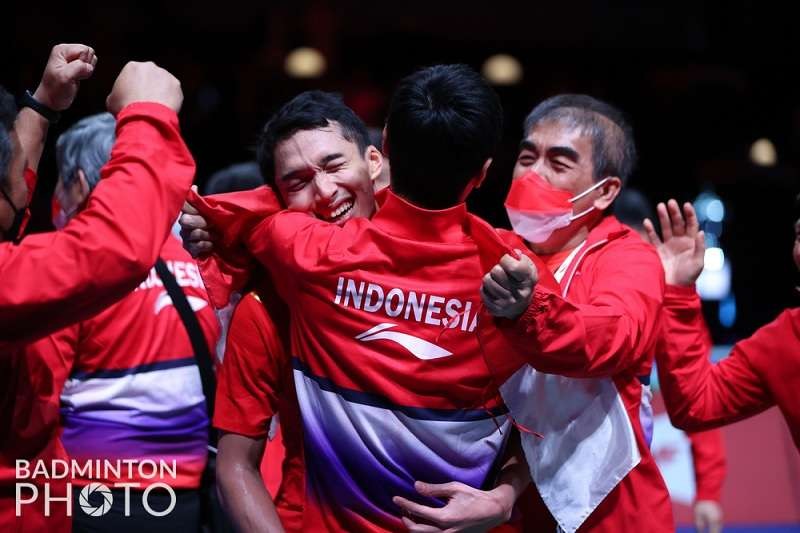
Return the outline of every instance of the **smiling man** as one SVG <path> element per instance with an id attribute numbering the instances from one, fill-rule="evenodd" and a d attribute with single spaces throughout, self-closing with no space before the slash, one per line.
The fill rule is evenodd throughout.
<path id="1" fill-rule="evenodd" d="M 283 203 L 291 210 L 310 212 L 321 219 L 341 225 L 352 217 L 368 217 L 375 213 L 373 182 L 380 174 L 382 158 L 378 149 L 370 145 L 364 124 L 336 95 L 319 91 L 309 91 L 300 94 L 280 109 L 266 125 L 258 147 L 258 158 L 266 182 L 274 187 Z"/>
<path id="2" fill-rule="evenodd" d="M 223 361 L 218 372 L 218 385 L 214 425 L 223 432 L 219 441 L 218 480 L 228 514 L 240 529 L 275 531 L 282 527 L 290 531 L 303 530 L 304 484 L 304 465 L 299 415 L 292 377 L 286 304 L 278 298 L 268 276 L 253 275 L 258 292 L 250 292 L 241 299 L 232 317 Z M 380 152 L 369 144 L 366 127 L 338 95 L 320 91 L 309 91 L 300 94 L 280 108 L 265 126 L 258 144 L 257 155 L 261 172 L 268 186 L 249 192 L 218 197 L 224 206 L 233 207 L 222 198 L 268 197 L 275 191 L 277 195 L 263 205 L 311 213 L 317 218 L 341 225 L 352 218 L 372 216 L 377 208 L 372 185 L 380 174 L 382 160 Z M 283 468 L 281 490 L 273 500 L 266 491 L 259 469 L 271 421 L 279 413 L 286 455 Z M 187 223 L 203 220 L 192 215 L 184 215 L 183 221 L 189 250 L 209 234 Z"/>

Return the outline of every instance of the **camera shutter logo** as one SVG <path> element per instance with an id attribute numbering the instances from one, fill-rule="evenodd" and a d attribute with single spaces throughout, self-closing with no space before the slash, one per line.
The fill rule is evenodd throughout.
<path id="1" fill-rule="evenodd" d="M 93 482 L 86 486 L 80 491 L 79 500 L 79 504 L 84 513 L 90 516 L 103 516 L 110 510 L 113 502 L 113 496 L 110 489 L 102 483 Z M 102 497 L 102 503 L 98 506 L 93 506 L 89 499 L 92 494 L 97 494 Z"/>

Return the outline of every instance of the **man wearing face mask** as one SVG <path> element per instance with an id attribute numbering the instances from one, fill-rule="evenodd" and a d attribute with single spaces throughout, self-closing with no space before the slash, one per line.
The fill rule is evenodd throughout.
<path id="1" fill-rule="evenodd" d="M 180 526 L 198 529 L 200 512 L 200 483 L 206 461 L 209 421 L 193 348 L 180 316 L 155 267 L 141 284 L 123 299 L 87 320 L 77 323 L 31 345 L 26 353 L 47 363 L 59 376 L 55 386 L 60 390 L 62 442 L 70 458 L 81 463 L 97 460 L 176 461 L 176 478 L 168 481 L 176 493 L 175 509 L 154 525 L 164 532 Z M 58 138 L 56 149 L 59 176 L 53 200 L 53 224 L 62 230 L 86 205 L 100 181 L 101 171 L 110 157 L 115 138 L 116 121 L 109 112 L 83 118 Z M 152 518 L 141 506 L 143 491 L 155 481 L 135 475 L 112 480 L 97 474 L 71 479 L 73 492 L 73 531 L 117 531 L 122 528 L 153 527 Z M 174 235 L 168 235 L 159 256 L 185 294 L 211 353 L 216 342 L 218 327 L 196 265 Z M 78 505 L 81 489 L 95 481 L 110 486 L 119 482 L 140 484 L 130 490 L 130 516 L 125 516 L 126 489 L 112 488 L 113 506 L 101 517 L 87 516 Z M 154 491 L 149 503 L 161 509 L 170 506 L 169 496 Z"/>
<path id="2" fill-rule="evenodd" d="M 498 372 L 503 398 L 518 422 L 544 435 L 542 439 L 523 432 L 522 441 L 536 489 L 519 499 L 528 527 L 599 532 L 673 531 L 672 516 L 668 493 L 644 436 L 650 422 L 639 417 L 649 402 L 649 380 L 664 291 L 664 274 L 656 252 L 609 212 L 614 200 L 633 169 L 636 155 L 631 129 L 618 109 L 585 95 L 560 95 L 542 102 L 528 115 L 506 207 L 514 229 L 544 261 L 560 283 L 560 294 L 538 286 L 528 300 L 515 294 L 516 281 L 508 276 L 507 263 L 498 265 L 486 276 L 481 290 L 484 304 L 495 316 L 515 319 L 497 321 L 506 336 L 486 352 L 497 356 L 497 369 L 510 349 L 524 354 L 529 364 L 510 376 Z"/>

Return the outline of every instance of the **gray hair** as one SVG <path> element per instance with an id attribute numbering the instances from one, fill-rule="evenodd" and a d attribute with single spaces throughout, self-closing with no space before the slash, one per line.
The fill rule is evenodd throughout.
<path id="1" fill-rule="evenodd" d="M 608 176 L 618 176 L 625 184 L 633 171 L 638 157 L 632 129 L 622 112 L 609 104 L 587 95 L 575 94 L 563 94 L 549 98 L 536 106 L 526 118 L 524 124 L 524 134 L 528 135 L 535 126 L 543 122 L 555 121 L 579 130 L 591 139 L 594 179 L 598 180 Z"/>
<path id="2" fill-rule="evenodd" d="M 84 172 L 90 190 L 94 189 L 100 178 L 100 170 L 109 160 L 112 147 L 115 141 L 116 119 L 109 113 L 101 113 L 83 118 L 59 136 L 56 145 L 56 152 L 57 162 L 60 178 L 64 185 L 71 184 L 77 177 L 79 168 Z"/>

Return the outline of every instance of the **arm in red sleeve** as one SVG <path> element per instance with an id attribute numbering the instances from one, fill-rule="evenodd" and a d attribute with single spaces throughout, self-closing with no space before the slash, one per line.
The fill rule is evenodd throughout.
<path id="1" fill-rule="evenodd" d="M 130 292 L 145 277 L 157 258 L 191 183 L 195 168 L 194 162 L 180 135 L 177 114 L 162 105 L 142 102 L 129 105 L 118 114 L 117 139 L 109 161 L 102 171 L 102 179 L 90 198 L 87 207 L 62 231 L 29 236 L 16 246 L 9 243 L 0 243 L 0 339 L 12 341 L 29 340 L 46 335 L 67 325 L 90 317 Z"/>
<path id="2" fill-rule="evenodd" d="M 53 401 L 58 405 L 61 392 L 65 383 L 73 369 L 80 348 L 81 330 L 81 324 L 74 324 L 25 346 L 25 355 L 31 368 L 42 366 L 42 371 L 31 371 L 32 379 L 38 379 L 44 376 L 52 376 L 53 384 L 42 388 L 42 390 L 53 390 Z"/>
<path id="3" fill-rule="evenodd" d="M 296 211 L 282 211 L 270 217 L 243 236 L 243 243 L 253 256 L 270 271 L 276 289 L 283 300 L 289 304 L 295 301 L 294 294 L 297 289 L 298 283 L 317 272 L 329 270 L 336 267 L 338 262 L 336 250 L 344 249 L 351 243 L 350 239 L 352 234 L 333 224 L 321 220 L 308 213 Z M 348 226 L 369 222 L 365 219 L 355 219 L 348 222 Z"/>
<path id="4" fill-rule="evenodd" d="M 709 362 L 710 342 L 703 320 L 699 298 L 693 288 L 669 286 L 665 298 L 665 339 L 656 352 L 656 358 L 661 388 L 665 404 L 672 422 L 676 427 L 689 431 L 699 431 L 722 426 L 756 414 L 775 404 L 774 400 L 749 360 L 751 354 L 774 350 L 779 339 L 770 339 L 769 326 L 760 330 L 751 338 L 736 344 L 729 357 L 716 364 Z"/>
<path id="5" fill-rule="evenodd" d="M 633 241 L 616 247 L 597 259 L 592 270 L 582 274 L 591 277 L 591 292 L 586 302 L 572 303 L 553 291 L 537 285 L 530 306 L 518 320 L 497 323 L 517 348 L 526 353 L 530 365 L 541 371 L 576 377 L 591 377 L 610 376 L 624 372 L 637 372 L 651 355 L 658 336 L 660 324 L 659 320 L 664 290 L 664 276 L 660 261 L 654 250 L 643 243 Z"/>
<path id="6" fill-rule="evenodd" d="M 243 246 L 243 239 L 260 223 L 283 208 L 272 189 L 266 185 L 252 190 L 212 195 L 203 197 L 191 190 L 187 200 L 206 220 L 216 235 L 215 246 L 211 253 L 197 260 L 206 289 L 215 308 L 222 308 L 228 304 L 231 293 L 242 289 L 248 282 L 254 266 L 252 256 Z"/>
<path id="7" fill-rule="evenodd" d="M 712 430 L 687 434 L 691 443 L 696 485 L 696 501 L 707 500 L 719 502 L 721 498 L 721 493 L 726 473 L 726 461 L 721 429 Z"/>

